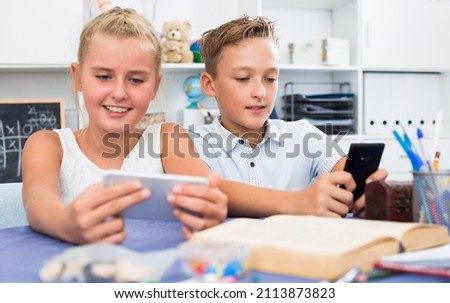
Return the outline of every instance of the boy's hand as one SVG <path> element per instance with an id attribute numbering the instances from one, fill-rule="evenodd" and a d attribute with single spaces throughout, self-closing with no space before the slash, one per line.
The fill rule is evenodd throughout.
<path id="1" fill-rule="evenodd" d="M 203 185 L 191 185 L 175 186 L 168 198 L 168 202 L 175 206 L 174 214 L 183 224 L 183 232 L 187 239 L 192 235 L 193 232 L 202 230 L 218 224 L 224 221 L 227 216 L 227 204 L 228 200 L 226 195 L 217 188 L 218 183 L 220 180 L 220 175 L 216 173 L 211 173 L 208 178 L 209 180 L 209 186 Z"/>
<path id="2" fill-rule="evenodd" d="M 304 190 L 297 193 L 299 194 L 298 201 L 295 202 L 297 209 L 292 209 L 286 212 L 288 213 L 301 214 L 310 214 L 319 216 L 338 217 L 344 217 L 353 207 L 353 196 L 351 192 L 356 186 L 356 185 L 350 173 L 341 171 L 322 174 L 311 186 Z M 345 188 L 338 187 L 343 184 Z"/>

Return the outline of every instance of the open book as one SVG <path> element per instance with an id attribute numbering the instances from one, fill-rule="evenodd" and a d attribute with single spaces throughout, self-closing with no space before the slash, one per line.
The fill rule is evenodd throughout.
<path id="1" fill-rule="evenodd" d="M 334 280 L 341 276 L 354 266 L 359 266 L 364 272 L 372 269 L 376 260 L 385 255 L 435 246 L 450 242 L 449 230 L 444 226 L 424 224 L 353 219 L 329 218 L 310 216 L 277 215 L 262 219 L 238 218 L 194 234 L 190 241 L 206 241 L 240 243 L 248 244 L 251 248 L 250 269 L 290 275 L 322 279 Z"/>

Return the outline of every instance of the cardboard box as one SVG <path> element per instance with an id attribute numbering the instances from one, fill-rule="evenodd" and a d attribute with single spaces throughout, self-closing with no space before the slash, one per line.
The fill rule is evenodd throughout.
<path id="1" fill-rule="evenodd" d="M 307 65 L 349 65 L 350 59 L 349 43 L 347 40 L 332 38 L 323 38 L 325 39 L 309 40 L 311 41 L 301 42 L 289 43 L 290 61 L 292 64 Z"/>
<path id="2" fill-rule="evenodd" d="M 320 65 L 322 61 L 322 40 L 311 40 L 311 41 L 291 43 L 290 47 L 291 55 L 291 64 L 308 65 Z"/>
<path id="3" fill-rule="evenodd" d="M 322 63 L 326 65 L 350 65 L 350 58 L 349 43 L 347 40 L 332 38 L 327 38 L 322 40 Z"/>

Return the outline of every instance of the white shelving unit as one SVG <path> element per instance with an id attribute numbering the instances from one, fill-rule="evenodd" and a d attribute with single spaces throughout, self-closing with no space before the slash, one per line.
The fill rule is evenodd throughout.
<path id="1" fill-rule="evenodd" d="M 246 14 L 251 16 L 264 15 L 275 21 L 281 38 L 279 42 L 280 56 L 280 83 L 276 106 L 277 113 L 281 113 L 283 86 L 288 81 L 313 82 L 350 82 L 353 91 L 356 95 L 356 134 L 343 137 L 341 144 L 345 148 L 354 141 L 381 141 L 387 143 L 382 165 L 390 170 L 394 179 L 410 178 L 410 165 L 391 133 L 392 129 L 399 126 L 394 123 L 401 118 L 411 135 L 422 119 L 426 124 L 424 128 L 432 129 L 431 124 L 439 108 L 444 114 L 439 148 L 443 151 L 442 168 L 450 168 L 450 158 L 446 156 L 450 148 L 450 46 L 450 40 L 445 39 L 450 23 L 450 1 L 424 0 L 235 0 L 224 2 L 220 0 L 140 0 L 129 4 L 136 4 L 138 9 L 153 7 L 154 11 L 147 13 L 157 29 L 166 20 L 177 19 L 190 20 L 194 25 L 189 38 L 196 39 L 205 30 L 212 28 L 232 18 Z M 56 0 L 43 0 L 35 7 L 34 0 L 22 0 L 20 4 L 13 1 L 6 2 L 0 13 L 0 41 L 4 47 L 0 48 L 0 98 L 60 97 L 65 99 L 68 116 L 77 115 L 72 95 L 69 64 L 76 58 L 77 40 L 86 15 L 86 4 L 90 1 L 68 0 L 61 4 Z M 298 65 L 289 64 L 288 43 L 320 39 L 329 37 L 349 40 L 350 50 L 350 66 Z M 150 112 L 165 112 L 167 121 L 177 121 L 177 112 L 187 106 L 186 97 L 182 90 L 182 83 L 188 77 L 203 71 L 203 64 L 163 64 L 164 79 L 157 100 L 151 105 Z M 18 11 L 39 26 L 33 27 L 29 23 L 17 22 Z M 169 9 L 177 4 L 183 5 L 182 13 Z M 19 31 L 22 35 L 13 34 L 12 25 L 21 25 Z M 207 99 L 204 104 L 208 107 L 214 107 L 216 101 Z M 67 25 L 59 30 L 54 27 L 55 22 Z M 26 11 L 20 10 L 23 5 L 36 9 Z M 69 126 L 77 127 L 77 123 L 70 125 L 74 119 L 67 118 Z M 428 132 L 425 139 L 431 142 L 432 133 Z M 414 104 L 422 104 L 418 114 Z M 116 4 L 124 5 L 124 1 L 112 0 Z M 59 13 L 56 17 L 52 16 L 56 7 Z M 428 95 L 426 89 L 434 90 Z"/>

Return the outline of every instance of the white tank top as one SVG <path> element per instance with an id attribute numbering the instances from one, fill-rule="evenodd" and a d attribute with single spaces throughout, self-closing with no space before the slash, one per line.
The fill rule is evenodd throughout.
<path id="1" fill-rule="evenodd" d="M 81 150 L 77 142 L 73 131 L 68 128 L 55 130 L 58 133 L 63 151 L 63 156 L 60 171 L 60 181 L 62 198 L 65 203 L 69 204 L 89 186 L 95 183 L 101 182 L 102 178 L 106 171 L 99 167 L 90 160 Z M 160 134 L 161 130 L 161 123 L 149 125 L 144 131 L 138 143 L 124 160 L 122 164 L 121 170 L 139 173 L 164 173 L 161 161 Z"/>

